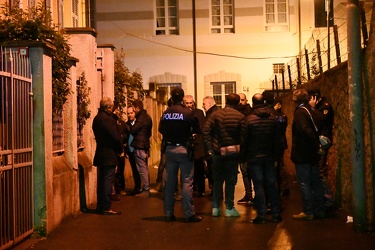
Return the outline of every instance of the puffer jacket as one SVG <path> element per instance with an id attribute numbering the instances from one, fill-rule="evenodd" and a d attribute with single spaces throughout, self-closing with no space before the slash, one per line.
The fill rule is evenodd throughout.
<path id="1" fill-rule="evenodd" d="M 246 155 L 246 159 L 252 159 L 262 157 L 267 157 L 274 158 L 280 143 L 280 132 L 276 116 L 272 113 L 267 104 L 263 104 L 254 107 L 252 114 L 251 114 L 245 118 L 246 124 L 246 130 L 245 147 L 243 150 Z"/>
<path id="2" fill-rule="evenodd" d="M 234 107 L 226 106 L 225 108 L 215 111 L 208 119 L 205 123 L 202 131 L 204 138 L 205 143 L 207 148 L 209 152 L 216 154 L 220 154 L 220 147 L 242 144 L 243 143 L 244 127 L 243 125 L 244 121 L 244 116 L 241 112 L 237 111 Z"/>

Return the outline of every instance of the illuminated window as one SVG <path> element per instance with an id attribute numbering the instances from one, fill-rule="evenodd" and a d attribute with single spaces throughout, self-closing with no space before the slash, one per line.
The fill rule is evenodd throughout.
<path id="1" fill-rule="evenodd" d="M 285 65 L 281 63 L 275 63 L 277 64 L 273 64 L 273 72 L 274 74 L 278 74 L 283 72 L 285 68 Z"/>
<path id="2" fill-rule="evenodd" d="M 234 7 L 233 0 L 211 0 L 211 33 L 234 33 Z"/>
<path id="3" fill-rule="evenodd" d="M 156 35 L 178 35 L 178 21 L 177 10 L 178 12 L 177 5 L 177 0 L 156 0 Z"/>
<path id="4" fill-rule="evenodd" d="M 288 1 L 286 0 L 265 0 L 265 6 L 264 10 L 265 20 L 265 30 L 268 31 L 288 31 L 289 29 L 288 18 Z"/>
<path id="5" fill-rule="evenodd" d="M 235 86 L 235 82 L 211 82 L 211 93 L 215 101 L 217 106 L 221 108 L 225 107 L 225 97 L 230 94 L 232 93 L 236 93 Z"/>

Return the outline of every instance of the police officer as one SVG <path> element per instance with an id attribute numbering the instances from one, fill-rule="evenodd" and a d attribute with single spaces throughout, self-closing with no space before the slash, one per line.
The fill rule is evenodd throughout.
<path id="1" fill-rule="evenodd" d="M 182 102 L 184 96 L 184 92 L 181 88 L 176 88 L 171 91 L 171 96 L 174 105 L 167 109 L 163 114 L 160 122 L 159 131 L 163 136 L 163 138 L 166 142 L 166 180 L 164 198 L 164 212 L 166 222 L 176 221 L 174 214 L 174 205 L 175 201 L 174 196 L 177 182 L 177 178 L 179 169 L 181 174 L 180 179 L 182 182 L 182 202 L 185 218 L 185 222 L 200 222 L 202 218 L 195 214 L 195 211 L 193 203 L 193 176 L 194 172 L 193 167 L 193 158 L 189 157 L 189 152 L 188 141 L 193 135 L 199 132 L 199 124 L 191 111 L 183 106 Z"/>

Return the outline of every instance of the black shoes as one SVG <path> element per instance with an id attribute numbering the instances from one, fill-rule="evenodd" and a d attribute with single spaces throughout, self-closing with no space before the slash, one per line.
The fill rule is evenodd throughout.
<path id="1" fill-rule="evenodd" d="M 104 210 L 106 211 L 102 211 L 101 214 L 104 215 L 121 215 L 121 212 L 117 212 L 112 210 Z"/>
<path id="2" fill-rule="evenodd" d="M 237 201 L 237 204 L 241 204 L 252 205 L 254 204 L 254 199 L 251 197 L 249 197 L 245 195 L 243 198 Z"/>
<path id="3" fill-rule="evenodd" d="M 202 219 L 200 219 L 202 218 L 196 215 L 193 215 L 187 218 L 185 218 L 185 223 L 190 223 L 201 222 Z"/>
<path id="4" fill-rule="evenodd" d="M 136 189 L 132 190 L 129 194 L 131 196 L 135 196 L 135 195 L 140 193 L 143 191 L 140 189 Z"/>
<path id="5" fill-rule="evenodd" d="M 255 224 L 265 224 L 266 222 L 266 221 L 265 217 L 257 216 L 252 222 Z"/>
<path id="6" fill-rule="evenodd" d="M 112 202 L 113 201 L 120 201 L 120 199 L 119 195 L 115 194 L 112 194 L 110 198 Z"/>
<path id="7" fill-rule="evenodd" d="M 167 216 L 165 217 L 165 221 L 168 222 L 176 221 L 176 217 L 173 215 L 171 216 Z"/>
<path id="8" fill-rule="evenodd" d="M 282 218 L 280 215 L 274 215 L 272 218 L 272 222 L 277 223 L 282 222 L 283 219 Z"/>

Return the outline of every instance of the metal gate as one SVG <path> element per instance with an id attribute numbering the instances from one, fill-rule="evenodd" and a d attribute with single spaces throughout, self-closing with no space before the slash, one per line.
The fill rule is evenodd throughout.
<path id="1" fill-rule="evenodd" d="M 0 47 L 0 153 L 0 249 L 12 247 L 33 232 L 33 139 L 32 135 L 33 127 L 32 87 L 30 67 L 30 62 L 28 57 L 24 55 L 20 55 L 19 51 Z"/>

